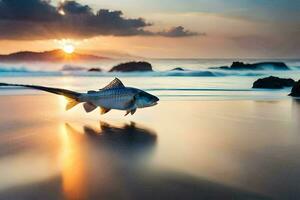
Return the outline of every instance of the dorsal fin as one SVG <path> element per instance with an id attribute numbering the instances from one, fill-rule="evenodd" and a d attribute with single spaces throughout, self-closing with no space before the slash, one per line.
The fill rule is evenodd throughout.
<path id="1" fill-rule="evenodd" d="M 125 87 L 123 83 L 117 78 L 115 78 L 115 79 L 108 84 L 108 85 L 103 88 L 102 89 L 102 90 L 105 89 L 120 88 L 121 88 Z"/>

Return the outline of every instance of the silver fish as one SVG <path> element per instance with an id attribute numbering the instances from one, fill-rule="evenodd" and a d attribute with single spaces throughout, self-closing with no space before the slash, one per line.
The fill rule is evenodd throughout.
<path id="1" fill-rule="evenodd" d="M 53 88 L 40 86 L 30 85 L 16 84 L 0 83 L 0 86 L 18 86 L 30 88 L 44 91 L 56 94 L 65 96 L 67 98 L 68 102 L 66 106 L 66 110 L 68 110 L 80 103 L 83 103 L 83 106 L 86 112 L 91 112 L 99 106 L 101 110 L 101 114 L 104 114 L 108 112 L 113 109 L 120 110 L 125 110 L 126 112 L 125 116 L 129 114 L 133 115 L 138 108 L 142 108 L 149 107 L 156 105 L 159 100 L 159 98 L 144 91 L 136 88 L 129 87 L 125 87 L 123 83 L 117 78 L 116 78 L 105 87 L 97 91 L 89 91 L 86 93 L 80 93 L 68 90 L 57 88 Z"/>

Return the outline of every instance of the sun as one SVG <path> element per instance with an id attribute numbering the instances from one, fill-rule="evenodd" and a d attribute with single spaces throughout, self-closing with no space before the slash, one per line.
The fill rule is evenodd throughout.
<path id="1" fill-rule="evenodd" d="M 76 49 L 81 42 L 82 41 L 77 41 L 70 39 L 61 39 L 59 40 L 53 40 L 58 44 L 58 48 L 62 50 L 65 54 L 73 54 L 76 50 Z"/>
<path id="2" fill-rule="evenodd" d="M 74 45 L 70 44 L 64 44 L 62 48 L 63 51 L 68 54 L 72 54 L 75 50 L 75 49 Z"/>

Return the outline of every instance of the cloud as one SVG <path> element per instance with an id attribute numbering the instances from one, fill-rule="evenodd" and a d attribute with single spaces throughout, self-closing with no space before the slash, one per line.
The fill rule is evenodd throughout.
<path id="1" fill-rule="evenodd" d="M 192 32 L 188 30 L 184 30 L 186 29 L 182 26 L 176 26 L 178 27 L 174 27 L 166 31 L 158 32 L 157 34 L 162 36 L 171 37 L 184 37 L 200 35 L 205 35 L 205 33 L 202 33 Z"/>
<path id="2" fill-rule="evenodd" d="M 80 38 L 87 38 L 104 35 L 125 36 L 132 36 L 139 35 L 144 36 L 148 35 L 153 36 L 176 37 L 184 37 L 198 35 L 198 33 L 185 30 L 183 27 L 179 26 L 166 31 L 156 32 L 147 31 L 146 28 L 153 25 L 142 18 L 124 18 L 122 11 L 113 11 L 105 9 L 101 9 L 96 12 L 88 5 L 83 5 L 75 1 L 65 1 L 57 6 L 53 6 L 49 0 L 28 0 L 24 1 L 16 0 L 0 0 L 0 39 L 28 40 L 41 39 Z"/>
<path id="3" fill-rule="evenodd" d="M 51 6 L 48 2 L 44 1 L 36 0 L 28 0 L 24 1 L 16 0 L 0 0 L 0 20 L 11 20 L 18 21 L 16 20 L 25 21 L 42 21 L 46 22 L 56 20 L 58 20 L 60 16 L 59 15 L 55 7 Z"/>
<path id="4" fill-rule="evenodd" d="M 82 5 L 78 3 L 75 1 L 65 1 L 64 3 L 60 3 L 58 7 L 58 10 L 62 10 L 65 14 L 84 14 L 93 15 L 92 9 L 87 5 Z"/>

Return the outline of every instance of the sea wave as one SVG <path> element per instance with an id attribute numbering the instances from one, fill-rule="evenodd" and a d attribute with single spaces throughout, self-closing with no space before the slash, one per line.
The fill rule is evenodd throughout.
<path id="1" fill-rule="evenodd" d="M 84 72 L 80 71 L 76 72 L 64 72 L 64 75 L 83 76 L 104 76 L 111 77 L 109 76 L 128 77 L 137 77 L 135 76 L 144 77 L 172 77 L 176 76 L 181 77 L 185 76 L 188 77 L 208 77 L 223 76 L 226 74 L 221 73 L 202 70 L 196 70 L 194 71 L 167 71 L 163 71 L 143 72 Z"/>
<path id="2" fill-rule="evenodd" d="M 26 67 L 0 67 L 0 77 L 13 76 L 21 77 L 24 76 L 28 77 L 33 76 L 33 77 L 38 76 L 69 76 L 82 77 L 80 76 L 87 77 L 116 77 L 114 76 L 121 77 L 214 77 L 237 76 L 262 76 L 271 73 L 268 71 L 247 71 L 243 70 L 239 71 L 235 70 L 236 71 L 228 70 L 217 70 L 213 69 L 205 70 L 206 69 L 200 70 L 196 70 L 174 71 L 163 71 L 141 72 L 99 72 L 77 71 L 37 71 L 25 68 Z"/>
<path id="3" fill-rule="evenodd" d="M 28 69 L 24 67 L 0 67 L 0 73 L 3 72 L 28 72 Z"/>
<path id="4" fill-rule="evenodd" d="M 25 67 L 0 67 L 0 77 L 8 77 L 15 76 L 19 77 L 26 76 L 57 76 L 61 75 L 61 72 L 57 71 L 51 71 L 33 70 L 29 69 Z"/>
<path id="5" fill-rule="evenodd" d="M 62 75 L 67 76 L 81 76 L 102 77 L 115 77 L 113 76 L 122 77 L 214 77 L 235 76 L 257 76 L 264 75 L 263 73 L 245 72 L 220 72 L 212 70 L 191 70 L 189 71 L 164 71 L 142 72 L 85 72 L 81 71 L 63 72 Z"/>

